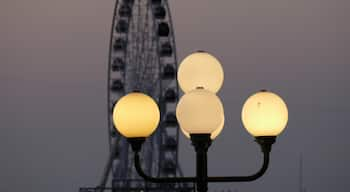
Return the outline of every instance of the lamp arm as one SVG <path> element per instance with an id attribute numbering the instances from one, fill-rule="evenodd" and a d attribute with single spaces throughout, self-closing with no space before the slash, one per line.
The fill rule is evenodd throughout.
<path id="1" fill-rule="evenodd" d="M 255 137 L 255 141 L 260 145 L 262 153 L 263 153 L 263 164 L 259 171 L 252 175 L 248 176 L 241 176 L 221 177 L 208 177 L 208 181 L 211 182 L 244 182 L 253 181 L 261 177 L 266 171 L 268 167 L 270 158 L 270 153 L 272 145 L 273 144 L 275 143 L 276 137 L 277 136 L 257 136 L 259 137 Z"/>
<path id="2" fill-rule="evenodd" d="M 259 171 L 252 175 L 246 176 L 238 176 L 220 177 L 208 177 L 208 182 L 244 182 L 253 181 L 261 177 L 266 171 L 268 167 L 270 158 L 269 152 L 264 152 L 264 157 L 263 164 Z"/>
<path id="3" fill-rule="evenodd" d="M 274 136 L 258 136 L 255 140 L 260 146 L 264 156 L 263 160 L 263 164 L 259 171 L 252 175 L 248 176 L 242 176 L 220 177 L 207 177 L 206 182 L 244 182 L 253 181 L 261 177 L 266 171 L 268 167 L 270 158 L 270 153 L 272 145 L 275 141 L 276 137 Z M 196 183 L 201 182 L 203 178 L 191 177 L 185 177 L 157 178 L 146 175 L 141 166 L 139 154 L 141 150 L 142 143 L 144 142 L 145 138 L 132 138 L 128 140 L 131 145 L 134 152 L 134 165 L 136 170 L 141 177 L 147 181 L 155 183 L 182 183 L 189 182 Z M 195 139 L 196 137 L 192 137 Z M 196 143 L 198 142 L 194 142 L 194 144 Z"/>
<path id="4" fill-rule="evenodd" d="M 146 175 L 141 166 L 140 159 L 138 152 L 134 152 L 134 162 L 135 168 L 137 172 L 141 177 L 147 181 L 155 183 L 182 183 L 189 182 L 193 183 L 196 182 L 196 178 L 194 177 L 184 177 L 178 178 L 180 177 L 162 178 L 157 178 L 150 176 Z"/>

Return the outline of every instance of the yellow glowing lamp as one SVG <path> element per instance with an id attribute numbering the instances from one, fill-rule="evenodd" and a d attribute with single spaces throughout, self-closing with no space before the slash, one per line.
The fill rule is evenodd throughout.
<path id="1" fill-rule="evenodd" d="M 199 87 L 203 87 L 205 89 L 215 93 L 219 91 L 223 83 L 224 77 L 224 73 L 221 65 L 219 61 L 215 57 L 208 53 L 203 51 L 198 51 L 188 56 L 183 60 L 179 66 L 177 77 L 181 89 L 186 93 Z"/>
<path id="2" fill-rule="evenodd" d="M 280 134 L 285 128 L 287 124 L 288 120 L 288 111 L 287 106 L 281 97 L 274 93 L 263 90 L 250 96 L 244 104 L 243 107 L 241 116 L 242 120 L 244 126 L 250 134 L 256 137 L 259 136 L 276 136 Z"/>
<path id="3" fill-rule="evenodd" d="M 211 134 L 211 139 L 214 139 L 222 131 L 224 124 L 224 111 L 223 106 L 218 96 L 210 91 L 200 88 L 198 88 L 189 92 L 182 96 L 177 106 L 176 111 L 176 116 L 179 123 L 181 129 L 185 136 L 190 137 L 190 134 Z"/>
<path id="4" fill-rule="evenodd" d="M 113 114 L 113 122 L 116 128 L 120 133 L 122 135 L 128 138 L 147 137 L 153 133 L 157 127 L 160 119 L 160 114 L 158 106 L 154 100 L 150 97 L 142 93 L 137 92 L 133 92 L 128 94 L 124 96 L 118 101 L 114 107 Z"/>

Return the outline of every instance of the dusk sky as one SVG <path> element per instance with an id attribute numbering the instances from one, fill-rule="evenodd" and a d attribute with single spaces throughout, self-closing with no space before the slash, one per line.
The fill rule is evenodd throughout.
<path id="1" fill-rule="evenodd" d="M 243 127 L 240 118 L 241 107 L 248 96 L 261 89 L 267 89 L 282 95 L 289 108 L 289 122 L 285 131 L 273 146 L 270 166 L 266 174 L 259 180 L 250 183 L 210 184 L 210 191 L 236 189 L 240 192 L 298 192 L 299 157 L 302 153 L 304 160 L 304 185 L 308 192 L 348 192 L 350 188 L 350 117 L 350 10 L 350 0 L 170 0 L 176 39 L 178 60 L 198 49 L 209 51 L 221 61 L 225 72 L 224 86 L 219 93 L 225 108 L 225 128 L 209 150 L 209 175 L 244 175 L 253 173 L 260 167 L 262 159 L 259 147 Z M 77 192 L 80 187 L 98 185 L 108 153 L 107 118 L 107 64 L 109 39 L 114 0 L 0 0 L 0 192 Z M 185 175 L 195 175 L 195 157 L 190 141 L 181 135 L 179 151 L 181 165 Z"/>

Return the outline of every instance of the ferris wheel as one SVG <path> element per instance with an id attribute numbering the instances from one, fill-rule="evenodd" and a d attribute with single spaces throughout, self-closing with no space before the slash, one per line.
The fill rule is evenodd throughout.
<path id="1" fill-rule="evenodd" d="M 115 129 L 112 120 L 112 114 L 114 105 L 120 98 L 126 94 L 136 90 L 145 93 L 153 98 L 158 103 L 161 113 L 161 122 L 157 131 L 144 145 L 142 153 L 145 170 L 146 173 L 154 176 L 171 177 L 182 174 L 178 162 L 178 146 L 179 132 L 178 125 L 175 114 L 176 105 L 179 95 L 179 91 L 176 79 L 177 64 L 175 40 L 169 6 L 167 0 L 117 0 L 114 11 L 110 41 L 110 45 L 108 65 L 108 132 L 110 148 L 112 153 L 116 150 L 111 161 L 112 173 L 112 185 L 113 189 L 137 190 L 148 189 L 160 189 L 167 186 L 163 185 L 147 184 L 139 177 L 134 168 L 133 163 L 133 155 L 128 143 Z"/>

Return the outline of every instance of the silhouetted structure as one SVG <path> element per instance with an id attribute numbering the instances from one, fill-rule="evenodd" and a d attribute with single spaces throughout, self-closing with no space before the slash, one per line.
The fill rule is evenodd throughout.
<path id="1" fill-rule="evenodd" d="M 152 184 L 144 182 L 138 175 L 135 170 L 133 164 L 133 157 L 129 145 L 126 140 L 117 133 L 112 122 L 113 107 L 118 100 L 127 93 L 137 90 L 147 94 L 152 97 L 158 102 L 161 112 L 161 122 L 157 131 L 146 143 L 143 148 L 142 155 L 146 173 L 154 176 L 171 177 L 178 175 L 182 175 L 178 162 L 178 145 L 179 129 L 175 113 L 176 104 L 178 100 L 179 92 L 176 78 L 177 64 L 175 40 L 169 6 L 167 0 L 117 0 L 114 11 L 111 34 L 108 70 L 108 131 L 111 155 L 100 183 L 97 188 L 82 188 L 81 191 L 89 191 L 104 188 L 108 180 L 109 172 L 112 169 L 112 179 L 111 183 L 112 187 L 105 189 L 115 191 L 192 191 L 193 187 L 183 184 L 169 185 Z"/>

